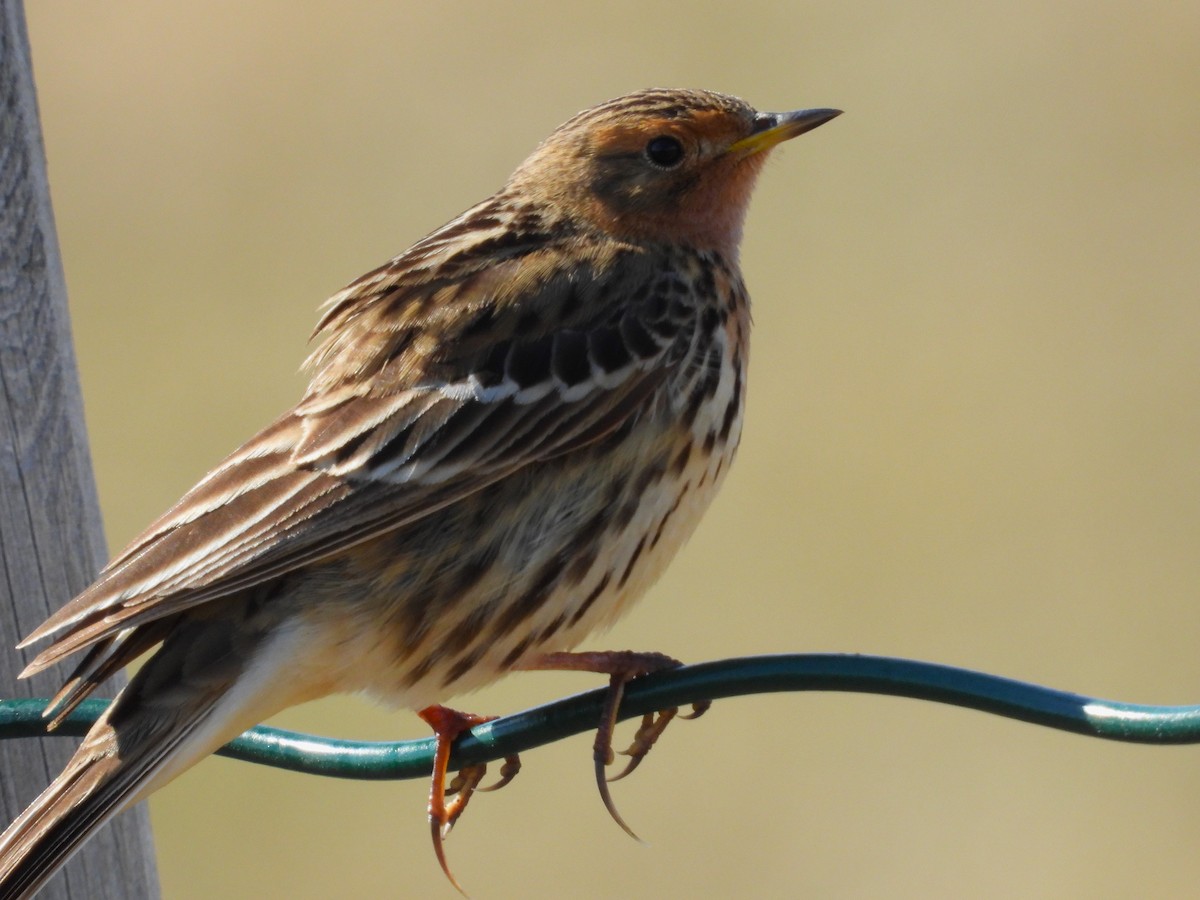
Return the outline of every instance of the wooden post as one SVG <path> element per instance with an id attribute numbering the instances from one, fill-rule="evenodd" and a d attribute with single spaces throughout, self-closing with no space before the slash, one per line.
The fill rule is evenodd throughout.
<path id="1" fill-rule="evenodd" d="M 48 673 L 20 683 L 15 678 L 29 657 L 12 649 L 15 642 L 91 581 L 107 556 L 88 449 L 77 370 L 71 340 L 64 281 L 51 208 L 23 6 L 19 0 L 0 0 L 0 696 L 49 696 L 65 673 Z M 159 896 L 148 818 L 143 805 L 100 831 L 41 892 L 38 899 L 119 900 Z M 6 824 L 59 772 L 77 742 L 64 738 L 0 740 L 0 814 Z"/>

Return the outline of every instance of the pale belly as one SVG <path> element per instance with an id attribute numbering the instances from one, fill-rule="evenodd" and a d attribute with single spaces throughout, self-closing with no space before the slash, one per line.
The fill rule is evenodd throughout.
<path id="1" fill-rule="evenodd" d="M 330 637 L 322 656 L 330 663 L 335 690 L 363 692 L 391 705 L 420 708 L 478 688 L 545 653 L 575 649 L 588 635 L 611 626 L 655 581 L 695 529 L 723 481 L 736 450 L 742 423 L 742 381 L 724 366 L 711 397 L 687 427 L 677 421 L 660 428 L 635 428 L 621 441 L 532 466 L 420 522 L 372 542 L 355 571 L 342 567 L 308 583 L 325 584 L 323 602 L 304 604 L 323 620 L 313 632 Z"/>

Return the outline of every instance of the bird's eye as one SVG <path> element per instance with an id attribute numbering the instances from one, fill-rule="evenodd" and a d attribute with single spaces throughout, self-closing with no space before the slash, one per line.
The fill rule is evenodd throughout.
<path id="1" fill-rule="evenodd" d="M 648 160 L 655 165 L 664 168 L 672 168 L 680 163 L 684 155 L 684 148 L 679 140 L 670 136 L 658 136 L 649 141 L 645 149 L 645 154 Z"/>

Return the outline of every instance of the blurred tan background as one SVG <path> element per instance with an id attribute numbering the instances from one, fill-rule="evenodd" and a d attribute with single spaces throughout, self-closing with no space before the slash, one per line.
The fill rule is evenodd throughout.
<path id="1" fill-rule="evenodd" d="M 38 0 L 27 11 L 98 481 L 111 545 L 117 549 L 226 453 L 298 397 L 305 342 L 320 300 L 493 190 L 548 130 L 582 107 L 645 85 L 702 86 L 738 94 L 764 109 L 838 105 L 847 115 L 781 150 L 763 178 L 748 224 L 743 264 L 757 305 L 750 408 L 739 464 L 699 534 L 646 602 L 594 647 L 660 649 L 689 660 L 786 651 L 861 651 L 937 660 L 1122 700 L 1200 703 L 1200 20 L 1197 4 L 1142 3 L 617 2 L 586 8 L 550 3 L 85 3 Z M 1112 745 L 959 710 L 895 699 L 808 694 L 721 701 L 704 720 L 674 726 L 639 773 L 614 788 L 620 808 L 650 846 L 634 845 L 608 819 L 594 793 L 587 736 L 526 755 L 526 772 L 506 791 L 477 799 L 448 844 L 453 865 L 473 897 L 1061 897 L 1192 896 L 1200 879 L 1200 749 Z M 455 897 L 430 855 L 422 783 L 358 784 L 309 778 L 216 759 L 202 765 L 152 800 L 165 897 Z M 283 726 L 380 740 L 424 735 L 416 717 L 343 698 L 292 712 Z M 596 684 L 593 678 L 531 673 L 464 701 L 474 711 L 507 712 Z"/>

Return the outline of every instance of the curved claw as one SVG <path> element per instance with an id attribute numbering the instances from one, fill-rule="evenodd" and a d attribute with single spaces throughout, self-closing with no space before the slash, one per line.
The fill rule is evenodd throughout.
<path id="1" fill-rule="evenodd" d="M 622 772 L 610 778 L 605 773 L 613 761 L 612 739 L 625 684 L 636 677 L 682 665 L 679 661 L 664 654 L 629 651 L 608 651 L 604 652 L 551 652 L 522 663 L 519 667 L 526 670 L 582 671 L 609 674 L 610 682 L 593 748 L 596 780 L 602 802 L 612 818 L 624 831 L 636 840 L 641 840 L 620 815 L 611 796 L 609 784 L 626 776 L 638 767 L 669 723 L 679 712 L 673 708 L 645 716 L 630 746 L 624 753 L 630 757 Z M 706 701 L 693 705 L 693 712 L 680 718 L 695 718 L 704 713 L 711 704 Z"/>
<path id="2" fill-rule="evenodd" d="M 471 796 L 486 773 L 486 765 L 481 764 L 464 767 L 446 787 L 446 778 L 453 742 L 462 733 L 493 718 L 464 713 L 442 706 L 430 706 L 417 713 L 433 729 L 435 737 L 435 752 L 428 806 L 428 814 L 435 857 L 448 880 L 466 898 L 466 893 L 450 869 L 445 853 L 444 840 L 465 809 Z M 449 804 L 446 799 L 448 793 L 455 796 Z"/>
<path id="3" fill-rule="evenodd" d="M 623 770 L 617 774 L 606 778 L 610 783 L 621 780 L 634 771 L 648 754 L 668 725 L 676 716 L 678 712 L 677 708 L 670 708 L 645 715 L 629 747 L 621 753 L 629 758 Z"/>
<path id="4" fill-rule="evenodd" d="M 606 769 L 613 761 L 612 736 L 627 677 L 614 673 L 610 678 L 610 686 L 602 712 L 601 722 L 596 734 L 593 751 L 596 781 L 603 804 L 614 821 L 632 838 L 640 843 L 641 839 L 625 821 L 617 809 L 610 792 Z"/>
<path id="5" fill-rule="evenodd" d="M 504 757 L 504 761 L 500 771 L 500 777 L 496 782 L 490 785 L 476 788 L 482 792 L 490 792 L 498 790 L 509 784 L 521 770 L 521 762 L 518 754 L 512 754 Z"/>
<path id="6" fill-rule="evenodd" d="M 469 897 L 450 869 L 444 848 L 444 834 L 439 823 L 430 817 L 431 832 L 434 848 L 435 856 L 444 874 L 456 890 L 465 897 Z"/>
<path id="7" fill-rule="evenodd" d="M 458 771 L 445 787 L 445 796 L 451 796 L 458 795 L 456 800 L 447 805 L 447 812 L 450 818 L 446 823 L 446 834 L 466 804 L 468 798 L 478 787 L 487 770 L 486 764 L 477 764 L 464 767 Z"/>
<path id="8" fill-rule="evenodd" d="M 712 707 L 712 700 L 703 700 L 692 704 L 692 711 L 687 714 L 682 714 L 677 717 L 686 720 L 693 720 L 697 719 L 706 713 Z"/>

